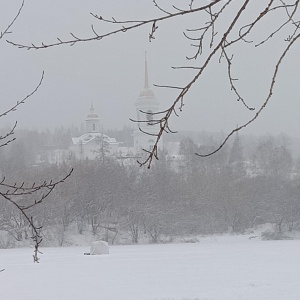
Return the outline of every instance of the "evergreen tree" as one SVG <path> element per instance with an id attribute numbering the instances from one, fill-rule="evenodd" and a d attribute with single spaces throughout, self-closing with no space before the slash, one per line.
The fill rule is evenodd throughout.
<path id="1" fill-rule="evenodd" d="M 237 131 L 236 136 L 234 142 L 230 151 L 229 156 L 228 165 L 232 174 L 238 177 L 239 178 L 243 177 L 245 174 L 244 160 L 243 149 L 241 141 L 238 133 Z"/>

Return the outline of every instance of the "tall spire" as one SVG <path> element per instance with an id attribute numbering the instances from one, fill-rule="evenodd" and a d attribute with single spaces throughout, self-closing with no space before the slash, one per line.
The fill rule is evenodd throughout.
<path id="1" fill-rule="evenodd" d="M 147 60 L 147 53 L 145 50 L 145 79 L 144 88 L 147 89 L 149 88 L 148 75 Z"/>
<path id="2" fill-rule="evenodd" d="M 154 97 L 153 91 L 149 88 L 149 80 L 148 75 L 147 58 L 147 54 L 145 50 L 145 73 L 144 84 L 144 88 L 141 92 L 139 96 L 140 97 Z"/>

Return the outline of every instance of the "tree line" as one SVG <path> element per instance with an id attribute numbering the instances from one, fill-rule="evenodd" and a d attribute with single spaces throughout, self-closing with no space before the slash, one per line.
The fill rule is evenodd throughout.
<path id="1" fill-rule="evenodd" d="M 271 137 L 262 139 L 255 145 L 253 153 L 245 154 L 242 137 L 236 136 L 234 142 L 212 156 L 200 158 L 194 154 L 209 152 L 217 142 L 212 138 L 204 143 L 197 143 L 189 138 L 182 139 L 179 145 L 179 153 L 173 156 L 162 152 L 159 160 L 150 169 L 140 168 L 133 159 L 119 160 L 111 158 L 79 161 L 67 160 L 61 164 L 33 164 L 28 162 L 25 149 L 42 144 L 37 138 L 33 146 L 32 139 L 27 137 L 34 134 L 27 132 L 19 142 L 23 147 L 12 148 L 18 141 L 5 148 L 10 154 L 1 156 L 1 172 L 14 177 L 15 182 L 29 181 L 38 183 L 40 178 L 44 180 L 63 177 L 70 168 L 75 168 L 71 178 L 52 192 L 43 204 L 32 207 L 29 211 L 42 230 L 42 234 L 45 244 L 64 245 L 67 232 L 71 229 L 79 235 L 88 233 L 111 243 L 137 243 L 146 239 L 151 242 L 170 241 L 176 237 L 194 236 L 202 234 L 222 233 L 226 232 L 241 233 L 260 224 L 272 223 L 276 232 L 300 230 L 300 209 L 299 160 L 293 158 L 288 146 L 282 139 Z M 30 235 L 27 222 L 17 209 L 8 203 L 3 202 L 0 211 L 0 247 L 11 247 L 25 241 Z M 32 195 L 22 195 L 22 204 L 32 201 Z"/>

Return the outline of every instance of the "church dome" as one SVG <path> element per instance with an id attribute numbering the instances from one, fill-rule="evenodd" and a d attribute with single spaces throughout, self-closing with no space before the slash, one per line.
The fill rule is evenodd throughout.
<path id="1" fill-rule="evenodd" d="M 97 116 L 99 115 L 95 113 L 95 110 L 92 103 L 90 110 L 90 112 L 87 116 L 87 119 L 95 119 L 100 118 Z"/>

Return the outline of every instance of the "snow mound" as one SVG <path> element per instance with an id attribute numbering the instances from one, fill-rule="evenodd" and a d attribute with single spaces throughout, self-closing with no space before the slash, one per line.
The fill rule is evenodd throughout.
<path id="1" fill-rule="evenodd" d="M 92 255 L 96 255 L 109 254 L 109 250 L 108 243 L 104 241 L 96 241 L 91 244 L 90 254 Z"/>

